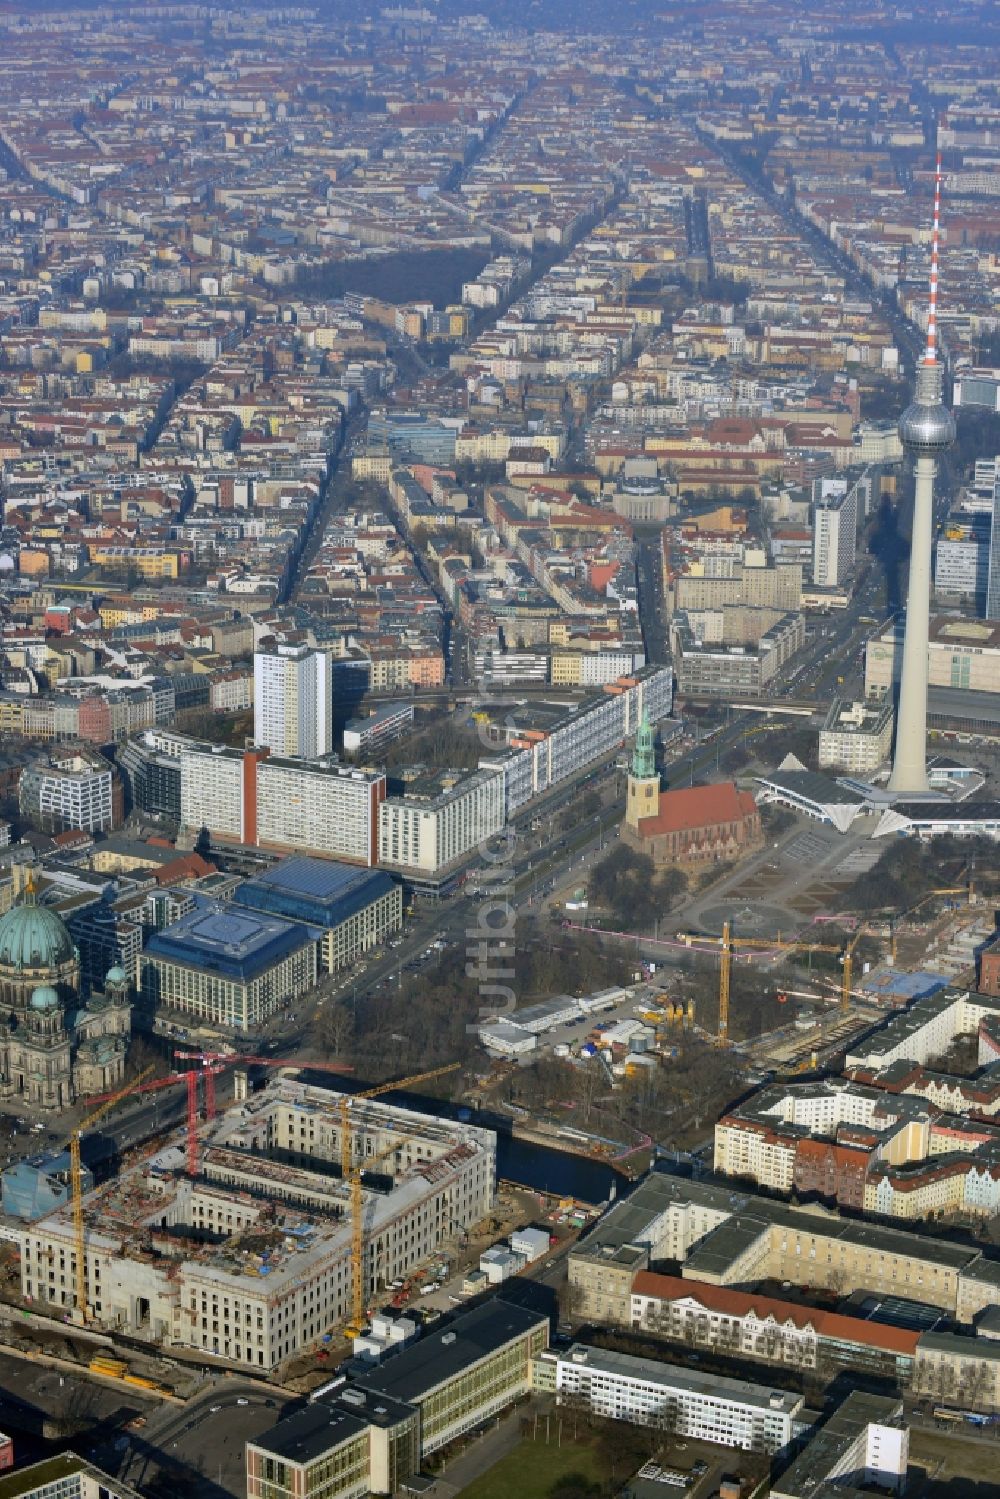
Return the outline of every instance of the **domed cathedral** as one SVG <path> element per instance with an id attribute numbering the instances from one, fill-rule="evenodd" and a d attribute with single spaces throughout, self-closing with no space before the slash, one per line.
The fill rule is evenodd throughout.
<path id="1" fill-rule="evenodd" d="M 131 1032 L 131 1001 L 128 977 L 119 967 L 109 971 L 103 993 L 94 994 L 86 1005 L 80 998 L 80 959 L 69 932 L 56 911 L 39 904 L 34 880 L 30 876 L 20 902 L 0 917 L 0 1099 L 22 1098 L 28 1105 L 61 1110 L 79 1098 L 110 1091 L 124 1081 L 126 1054 Z"/>

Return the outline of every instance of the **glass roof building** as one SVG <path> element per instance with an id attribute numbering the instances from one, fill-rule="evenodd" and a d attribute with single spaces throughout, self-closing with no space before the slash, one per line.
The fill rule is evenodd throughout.
<path id="1" fill-rule="evenodd" d="M 402 890 L 386 873 L 322 859 L 295 855 L 240 885 L 233 898 L 239 906 L 323 929 L 321 950 L 323 965 L 331 971 L 346 965 L 399 929 L 402 923 Z"/>

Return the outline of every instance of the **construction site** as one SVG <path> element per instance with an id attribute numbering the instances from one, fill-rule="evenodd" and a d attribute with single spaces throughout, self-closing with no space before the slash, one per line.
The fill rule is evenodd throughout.
<path id="1" fill-rule="evenodd" d="M 196 1115 L 150 1157 L 88 1193 L 79 1190 L 47 1215 L 17 1231 L 21 1247 L 21 1289 L 25 1298 L 95 1328 L 126 1333 L 160 1347 L 196 1348 L 251 1369 L 269 1371 L 341 1328 L 349 1335 L 364 1322 L 371 1299 L 384 1287 L 411 1274 L 451 1239 L 467 1232 L 492 1211 L 496 1190 L 496 1138 L 491 1131 L 387 1104 L 373 1095 L 344 1095 L 280 1074 L 258 1093 L 241 1097 L 224 1113 L 195 1124 Z"/>

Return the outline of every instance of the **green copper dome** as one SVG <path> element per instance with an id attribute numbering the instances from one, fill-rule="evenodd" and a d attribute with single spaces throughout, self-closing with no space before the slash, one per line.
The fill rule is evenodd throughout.
<path id="1" fill-rule="evenodd" d="M 75 952 L 73 940 L 60 917 L 51 909 L 35 904 L 33 896 L 30 892 L 26 903 L 13 907 L 0 918 L 0 966 L 22 969 L 47 970 L 55 968 L 73 959 Z"/>
<path id="2" fill-rule="evenodd" d="M 59 1006 L 58 993 L 50 986 L 44 985 L 35 988 L 31 994 L 30 1001 L 31 1007 L 37 1011 L 45 1011 Z"/>
<path id="3" fill-rule="evenodd" d="M 107 984 L 116 985 L 126 984 L 128 980 L 127 974 L 122 967 L 118 965 L 114 965 L 108 972 L 105 980 Z"/>
<path id="4" fill-rule="evenodd" d="M 632 776 L 637 779 L 650 779 L 656 777 L 655 748 L 655 736 L 647 715 L 644 711 L 643 713 L 636 737 L 631 770 Z"/>

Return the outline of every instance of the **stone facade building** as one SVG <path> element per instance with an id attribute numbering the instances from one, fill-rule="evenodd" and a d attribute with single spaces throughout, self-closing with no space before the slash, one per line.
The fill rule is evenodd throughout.
<path id="1" fill-rule="evenodd" d="M 20 902 L 0 918 L 0 1099 L 21 1099 L 31 1107 L 60 1110 L 72 1104 L 76 1099 L 113 1090 L 124 1081 L 126 1054 L 131 1031 L 131 1010 L 128 975 L 115 967 L 108 973 L 103 992 L 94 992 L 85 1005 L 80 996 L 80 958 L 69 932 L 57 912 L 38 903 L 35 887 L 30 881 Z"/>

